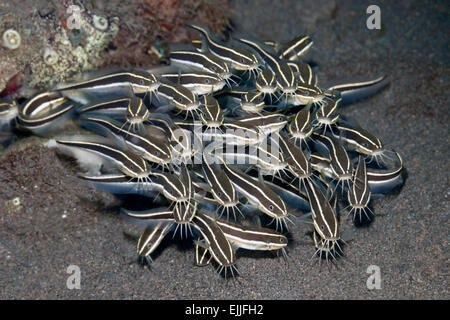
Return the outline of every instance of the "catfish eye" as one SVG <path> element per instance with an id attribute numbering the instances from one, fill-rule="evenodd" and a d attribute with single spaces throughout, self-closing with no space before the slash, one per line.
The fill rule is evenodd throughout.
<path id="1" fill-rule="evenodd" d="M 272 211 L 273 211 L 274 208 L 273 205 L 269 205 L 269 210 Z"/>
<path id="2" fill-rule="evenodd" d="M 368 147 L 368 143 L 367 142 L 363 142 L 365 143 L 362 143 L 362 146 L 366 148 Z"/>
<path id="3" fill-rule="evenodd" d="M 144 80 L 142 78 L 140 81 L 141 86 L 142 85 L 144 85 Z"/>
<path id="4" fill-rule="evenodd" d="M 280 122 L 284 120 L 283 117 L 280 116 L 278 119 Z"/>
<path id="5" fill-rule="evenodd" d="M 245 63 L 245 59 L 243 58 L 241 58 L 240 61 L 241 63 Z"/>
<path id="6" fill-rule="evenodd" d="M 209 84 L 210 80 L 209 82 L 209 79 L 205 79 L 205 84 Z"/>
<path id="7" fill-rule="evenodd" d="M 178 102 L 182 103 L 183 102 L 183 98 L 179 97 L 181 98 L 178 98 Z"/>
<path id="8" fill-rule="evenodd" d="M 159 151 L 155 151 L 154 154 L 156 156 L 160 155 L 159 154 Z"/>
<path id="9" fill-rule="evenodd" d="M 211 68 L 211 71 L 216 71 L 216 67 L 215 66 L 211 66 L 210 70 Z"/>
<path id="10" fill-rule="evenodd" d="M 324 225 L 321 225 L 320 228 L 322 231 L 325 229 Z"/>
<path id="11" fill-rule="evenodd" d="M 222 193 L 220 191 L 217 193 L 218 197 L 221 197 L 222 195 Z"/>
<path id="12" fill-rule="evenodd" d="M 308 91 L 303 91 L 303 93 L 306 97 L 307 96 L 311 93 Z"/>
<path id="13" fill-rule="evenodd" d="M 279 241 L 281 243 L 285 243 L 285 239 L 284 238 L 280 238 Z"/>

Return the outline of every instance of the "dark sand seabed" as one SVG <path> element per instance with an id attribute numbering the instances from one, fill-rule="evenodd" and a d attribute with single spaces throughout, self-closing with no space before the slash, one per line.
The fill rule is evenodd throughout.
<path id="1" fill-rule="evenodd" d="M 40 147 L 13 150 L 0 163 L 0 299 L 128 299 L 132 298 L 157 299 L 449 299 L 449 230 L 448 133 L 449 51 L 448 32 L 450 25 L 448 1 L 377 1 L 382 13 L 383 31 L 366 29 L 366 8 L 373 2 L 359 1 L 263 1 L 234 1 L 234 22 L 238 28 L 265 39 L 287 39 L 306 32 L 312 35 L 315 45 L 307 57 L 319 64 L 319 83 L 334 78 L 350 78 L 355 75 L 370 78 L 386 73 L 391 79 L 391 85 L 378 95 L 345 108 L 342 113 L 353 118 L 380 138 L 385 145 L 401 153 L 409 176 L 400 194 L 373 202 L 375 211 L 380 215 L 369 228 L 355 229 L 350 245 L 345 248 L 346 258 L 338 262 L 338 269 L 310 263 L 313 249 L 305 227 L 291 229 L 294 241 L 290 246 L 288 263 L 269 255 L 241 252 L 238 259 L 238 266 L 242 276 L 236 286 L 218 277 L 211 267 L 200 268 L 193 266 L 193 252 L 190 246 L 171 241 L 165 242 L 151 272 L 136 263 L 135 242 L 139 231 L 118 217 L 118 201 L 111 195 L 86 188 L 76 177 L 77 168 L 58 158 L 53 152 Z M 71 290 L 66 287 L 67 267 L 72 264 L 79 266 L 81 271 L 81 290 Z M 367 269 L 370 265 L 380 266 L 382 285 L 380 290 L 366 289 Z M 344 221 L 342 229 L 354 229 L 349 221 Z M 19 197 L 20 204 L 14 204 L 12 199 Z"/>

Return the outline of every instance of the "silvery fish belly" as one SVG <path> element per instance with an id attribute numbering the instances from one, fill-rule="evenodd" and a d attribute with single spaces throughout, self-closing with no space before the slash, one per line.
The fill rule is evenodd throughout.
<path id="1" fill-rule="evenodd" d="M 170 65 L 139 67 L 128 69 L 107 69 L 87 75 L 18 101 L 0 101 L 0 143 L 5 144 L 30 134 L 45 137 L 44 146 L 78 160 L 79 178 L 89 187 L 121 196 L 123 219 L 142 228 L 137 245 L 137 253 L 141 262 L 152 264 L 155 251 L 166 237 L 179 237 L 184 241 L 192 241 L 196 266 L 213 265 L 223 277 L 238 276 L 238 250 L 274 251 L 286 259 L 289 239 L 286 234 L 295 227 L 311 235 L 311 254 L 328 263 L 342 258 L 346 243 L 342 225 L 349 218 L 356 226 L 369 225 L 383 209 L 373 210 L 372 201 L 396 190 L 400 190 L 406 178 L 403 159 L 398 152 L 390 149 L 389 144 L 373 134 L 373 128 L 363 128 L 345 116 L 345 105 L 380 92 L 390 82 L 386 76 L 321 83 L 313 67 L 303 60 L 314 43 L 309 35 L 300 34 L 287 41 L 254 38 L 251 34 L 231 34 L 228 41 L 205 26 L 193 23 L 188 26 L 202 37 L 187 45 L 173 45 L 167 55 Z M 135 210 L 128 208 L 130 195 L 139 196 L 139 205 L 146 207 Z M 20 131 L 28 133 L 15 136 Z"/>

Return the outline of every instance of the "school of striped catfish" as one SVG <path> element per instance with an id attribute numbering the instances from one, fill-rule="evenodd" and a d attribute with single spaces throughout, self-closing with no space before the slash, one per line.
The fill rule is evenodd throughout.
<path id="1" fill-rule="evenodd" d="M 199 266 L 212 265 L 224 277 L 237 275 L 236 254 L 237 249 L 273 251 L 286 258 L 290 232 L 294 228 L 301 228 L 311 236 L 312 256 L 333 264 L 344 255 L 344 248 L 347 244 L 340 225 L 347 219 L 352 220 L 356 226 L 369 224 L 375 216 L 370 201 L 381 197 L 404 184 L 404 170 L 401 155 L 387 148 L 376 136 L 341 114 L 343 106 L 375 94 L 388 85 L 387 77 L 352 82 L 320 84 L 314 66 L 305 61 L 304 57 L 314 43 L 310 37 L 301 35 L 287 42 L 256 39 L 248 35 L 232 34 L 226 39 L 214 34 L 205 26 L 193 24 L 188 26 L 202 36 L 188 44 L 173 45 L 168 56 L 169 64 L 129 69 L 110 69 L 84 75 L 75 81 L 60 84 L 21 102 L 5 100 L 0 103 L 0 141 L 6 141 L 17 132 L 27 132 L 44 138 L 44 145 L 77 160 L 81 171 L 79 177 L 93 188 L 115 194 L 138 195 L 137 199 L 153 199 L 145 210 L 133 210 L 123 207 L 121 214 L 125 219 L 144 228 L 136 245 L 140 263 L 153 264 L 152 254 L 168 233 L 193 242 L 195 264 Z"/>

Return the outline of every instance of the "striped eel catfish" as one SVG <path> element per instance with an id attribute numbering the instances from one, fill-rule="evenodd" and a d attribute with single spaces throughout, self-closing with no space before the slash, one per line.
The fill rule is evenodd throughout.
<path id="1" fill-rule="evenodd" d="M 144 181 L 142 182 L 135 178 L 131 178 L 123 173 L 117 173 L 115 174 L 79 174 L 78 177 L 82 180 L 86 182 L 92 187 L 98 190 L 109 192 L 115 194 L 136 194 L 148 197 L 156 197 L 158 194 L 163 192 L 161 184 L 151 181 Z"/>
<path id="2" fill-rule="evenodd" d="M 67 97 L 82 104 L 86 104 L 90 101 L 102 99 L 114 99 L 123 97 L 133 93 L 139 96 L 145 97 L 149 94 L 155 93 L 161 83 L 155 75 L 139 69 L 132 70 L 121 70 L 93 77 L 88 77 L 89 79 L 73 83 L 57 86 L 54 91 L 60 92 Z"/>
<path id="3" fill-rule="evenodd" d="M 74 136 L 63 138 L 59 138 L 55 140 L 50 140 L 46 145 L 50 147 L 55 146 L 61 151 L 75 158 L 80 164 L 91 172 L 96 173 L 100 172 L 101 167 L 113 167 L 119 170 L 126 175 L 133 178 L 137 178 L 139 182 L 144 182 L 149 180 L 150 171 L 145 160 L 141 157 L 120 144 L 113 143 L 108 139 L 96 136 Z"/>
<path id="4" fill-rule="evenodd" d="M 267 145 L 239 147 L 237 151 L 227 146 L 220 145 L 213 149 L 215 155 L 225 162 L 230 165 L 236 165 L 246 167 L 256 165 L 261 175 L 274 177 L 277 173 L 281 178 L 281 173 L 284 173 L 287 168 L 287 162 L 285 161 L 283 153 L 281 153 L 278 146 L 272 146 L 268 150 Z"/>
<path id="5" fill-rule="evenodd" d="M 309 147 L 306 141 L 311 135 L 313 131 L 313 126 L 311 120 L 310 105 L 307 105 L 295 114 L 288 124 L 287 128 L 292 140 L 295 139 L 295 143 L 300 140 L 299 146 L 301 146 L 304 141 L 309 150 Z"/>
<path id="6" fill-rule="evenodd" d="M 362 219 L 362 213 L 364 213 L 368 221 L 372 220 L 367 213 L 366 209 L 373 214 L 371 210 L 368 205 L 369 205 L 371 194 L 368 182 L 367 171 L 365 162 L 363 158 L 359 156 L 357 165 L 352 185 L 348 192 L 347 197 L 350 209 L 347 215 L 350 215 L 353 211 L 353 222 L 358 214 L 360 223 Z"/>
<path id="7" fill-rule="evenodd" d="M 270 96 L 271 104 L 272 102 L 272 96 L 274 96 L 278 88 L 275 74 L 269 69 L 267 68 L 259 73 L 259 75 L 255 82 L 255 87 L 258 91 L 262 93 L 264 98 L 266 97 L 266 94 Z"/>
<path id="8" fill-rule="evenodd" d="M 331 137 L 314 132 L 313 134 L 316 144 L 315 143 L 316 148 L 319 147 L 318 149 L 323 149 L 320 147 L 324 146 L 328 154 L 331 161 L 330 165 L 333 178 L 339 180 L 336 184 L 336 189 L 340 183 L 342 183 L 342 188 L 344 188 L 344 183 L 347 182 L 348 186 L 353 176 L 353 169 L 351 161 L 349 156 L 346 150 L 339 142 L 335 142 Z"/>
<path id="9" fill-rule="evenodd" d="M 239 124 L 244 124 L 257 127 L 263 134 L 267 135 L 271 133 L 277 132 L 284 128 L 287 123 L 287 119 L 285 115 L 281 113 L 275 112 L 267 112 L 261 115 L 248 115 L 234 120 L 234 123 Z"/>
<path id="10" fill-rule="evenodd" d="M 127 107 L 125 119 L 127 119 L 123 126 L 128 125 L 127 131 L 130 131 L 130 129 L 134 132 L 144 132 L 143 123 L 147 120 L 149 116 L 149 111 L 144 103 L 143 99 L 136 97 L 131 98 Z M 137 131 L 136 129 L 137 126 Z"/>
<path id="11" fill-rule="evenodd" d="M 277 84 L 283 95 L 287 97 L 294 94 L 297 85 L 297 81 L 292 70 L 286 61 L 282 61 L 277 58 L 272 52 L 271 48 L 266 46 L 259 41 L 251 39 L 247 37 L 241 36 L 237 36 L 236 39 L 249 47 L 257 53 L 267 66 L 276 76 Z"/>
<path id="12" fill-rule="evenodd" d="M 206 214 L 204 218 L 213 219 L 225 235 L 225 236 L 232 246 L 234 251 L 240 249 L 270 251 L 276 251 L 281 250 L 283 257 L 287 256 L 285 249 L 288 242 L 287 238 L 283 235 L 271 229 L 260 227 L 245 226 L 220 219 L 215 219 Z M 202 266 L 208 264 L 211 258 L 206 251 L 196 244 L 196 264 Z"/>
<path id="13" fill-rule="evenodd" d="M 305 179 L 310 179 L 312 175 L 312 170 L 311 163 L 305 155 L 301 148 L 297 147 L 287 136 L 283 134 L 279 134 L 278 139 L 281 150 L 287 162 L 289 171 L 294 175 L 294 177 L 299 179 L 299 187 L 300 189 L 301 182 Z"/>
<path id="14" fill-rule="evenodd" d="M 229 218 L 229 210 L 231 209 L 235 219 L 236 220 L 235 208 L 242 216 L 242 214 L 237 206 L 239 203 L 239 199 L 236 190 L 231 181 L 228 177 L 223 170 L 220 165 L 208 162 L 208 157 L 203 156 L 202 169 L 204 174 L 204 178 L 207 182 L 211 188 L 211 192 L 218 204 L 216 211 L 217 214 L 220 208 L 222 208 L 219 217 L 221 217 L 225 211 L 227 215 L 227 221 Z"/>
<path id="15" fill-rule="evenodd" d="M 240 193 L 247 199 L 249 203 L 257 207 L 261 211 L 273 219 L 272 222 L 275 221 L 276 225 L 276 229 L 283 229 L 283 223 L 285 224 L 287 229 L 286 219 L 288 219 L 288 214 L 286 206 L 283 200 L 273 191 L 261 182 L 253 179 L 248 175 L 242 172 L 233 169 L 224 162 L 223 163 L 223 167 L 225 172 L 239 193 Z"/>
<path id="16" fill-rule="evenodd" d="M 339 95 L 342 99 L 342 103 L 346 105 L 371 96 L 386 87 L 389 83 L 389 78 L 385 76 L 381 76 L 377 78 L 370 80 L 365 79 L 349 81 L 348 82 L 340 80 L 338 81 L 332 81 L 324 85 L 327 91 L 335 93 Z"/>
<path id="17" fill-rule="evenodd" d="M 222 125 L 224 121 L 224 116 L 220 106 L 218 102 L 214 97 L 205 95 L 200 98 L 202 104 L 202 108 L 200 112 L 200 118 L 203 124 L 209 129 L 219 129 Z"/>
<path id="18" fill-rule="evenodd" d="M 175 84 L 167 80 L 161 82 L 156 92 L 157 99 L 161 98 L 164 99 L 165 103 L 169 104 L 173 104 L 178 110 L 182 111 L 186 111 L 186 119 L 189 114 L 191 114 L 194 120 L 194 112 L 196 113 L 200 107 L 200 103 L 196 94 L 190 90 L 179 84 Z"/>
<path id="19" fill-rule="evenodd" d="M 225 86 L 225 81 L 218 74 L 196 71 L 184 73 L 164 73 L 160 75 L 163 78 L 175 83 L 179 84 L 192 91 L 194 94 L 201 95 L 211 94 L 220 90 Z"/>
<path id="20" fill-rule="evenodd" d="M 326 259 L 327 263 L 331 257 L 331 261 L 336 260 L 337 256 L 342 257 L 343 255 L 342 247 L 339 245 L 339 241 L 344 241 L 341 239 L 332 243 L 328 243 L 325 239 L 321 238 L 317 232 L 313 230 L 313 240 L 316 250 L 312 257 L 319 256 L 319 262 L 320 264 L 322 259 Z"/>
<path id="21" fill-rule="evenodd" d="M 219 266 L 217 270 L 220 275 L 225 270 L 225 278 L 228 268 L 234 278 L 234 271 L 238 272 L 235 265 L 235 254 L 232 246 L 218 225 L 215 219 L 208 215 L 208 214 L 198 210 L 192 221 L 193 225 L 200 233 L 203 237 L 203 241 L 197 241 L 196 244 L 208 250 L 209 253 Z"/>
<path id="22" fill-rule="evenodd" d="M 192 135 L 190 131 L 182 128 L 175 123 L 170 116 L 164 113 L 152 113 L 149 118 L 148 121 L 163 129 L 166 133 L 168 135 L 171 147 L 172 161 L 172 165 L 177 165 L 182 162 L 188 163 L 194 154 L 195 150 L 192 147 Z"/>
<path id="23" fill-rule="evenodd" d="M 385 149 L 380 139 L 376 137 L 367 130 L 349 125 L 347 121 L 339 121 L 336 126 L 337 132 L 333 133 L 337 139 L 341 140 L 350 150 L 354 150 L 361 154 L 369 156 L 372 162 L 374 159 L 378 165 L 386 160 L 384 158 L 392 160 L 392 158 L 386 154 L 395 154 L 395 152 Z"/>
<path id="24" fill-rule="evenodd" d="M 259 68 L 259 62 L 256 56 L 250 52 L 244 49 L 240 48 L 231 48 L 222 44 L 219 40 L 215 38 L 207 27 L 199 25 L 190 24 L 188 26 L 197 31 L 201 34 L 203 38 L 202 45 L 209 49 L 207 50 L 222 60 L 230 64 L 232 68 L 237 69 L 235 70 L 249 71 L 250 74 L 258 72 Z"/>
<path id="25" fill-rule="evenodd" d="M 329 249 L 336 243 L 339 247 L 338 240 L 340 240 L 338 228 L 338 223 L 335 211 L 315 182 L 310 179 L 304 180 L 304 184 L 309 201 L 314 228 L 321 239 L 323 239 L 322 247 Z"/>
<path id="26" fill-rule="evenodd" d="M 262 111 L 265 106 L 264 99 L 264 95 L 260 91 L 254 90 L 250 90 L 245 87 L 235 87 L 232 89 L 221 92 L 218 96 L 220 102 L 227 105 L 229 109 L 231 109 L 232 113 L 238 115 L 254 113 L 258 114 Z"/>
<path id="27" fill-rule="evenodd" d="M 293 104 L 294 106 L 312 104 L 320 104 L 326 96 L 322 89 L 313 84 L 302 83 L 298 83 L 294 93 L 287 97 L 287 102 Z"/>
<path id="28" fill-rule="evenodd" d="M 17 119 L 17 124 L 19 128 L 32 132 L 35 134 L 45 136 L 59 129 L 62 125 L 66 125 L 66 122 L 79 104 L 64 97 L 58 92 L 51 91 L 49 92 L 44 92 L 36 95 L 21 105 L 19 108 Z"/>
<path id="29" fill-rule="evenodd" d="M 339 98 L 335 100 L 328 99 L 324 99 L 320 104 L 319 108 L 315 114 L 315 121 L 314 125 L 318 128 L 324 127 L 323 135 L 328 127 L 332 132 L 332 126 L 336 124 L 340 116 L 337 110 L 342 99 L 343 98 Z"/>
<path id="30" fill-rule="evenodd" d="M 147 227 L 141 234 L 138 241 L 137 246 L 137 252 L 141 261 L 146 261 L 148 265 L 154 263 L 150 256 L 152 252 L 154 252 L 167 234 L 172 228 L 174 223 L 170 221 L 166 222 L 160 221 L 152 227 Z"/>
<path id="31" fill-rule="evenodd" d="M 122 97 L 117 99 L 109 99 L 97 101 L 87 104 L 76 109 L 77 113 L 82 114 L 90 112 L 95 113 L 105 113 L 109 115 L 115 114 L 122 115 L 126 114 L 129 107 L 131 101 L 131 97 Z"/>
<path id="32" fill-rule="evenodd" d="M 85 115 L 79 118 L 82 125 L 92 129 L 101 133 L 105 133 L 108 135 L 112 135 L 117 139 L 122 139 L 129 147 L 148 161 L 164 166 L 170 165 L 171 161 L 171 151 L 169 146 L 169 142 L 149 135 L 142 135 L 129 132 L 123 128 L 117 121 L 100 116 L 89 116 Z"/>
<path id="33" fill-rule="evenodd" d="M 183 70 L 184 72 L 197 71 L 208 73 L 215 75 L 217 75 L 226 82 L 231 81 L 231 73 L 228 66 L 224 61 L 213 55 L 209 53 L 205 53 L 188 50 L 175 50 L 170 52 L 169 56 L 171 64 Z"/>

